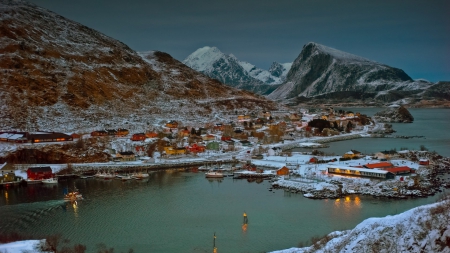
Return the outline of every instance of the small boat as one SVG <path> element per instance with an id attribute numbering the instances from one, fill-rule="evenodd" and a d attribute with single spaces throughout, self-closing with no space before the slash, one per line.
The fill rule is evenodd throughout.
<path id="1" fill-rule="evenodd" d="M 64 200 L 74 202 L 77 200 L 79 200 L 83 199 L 81 192 L 80 194 L 77 190 L 73 190 L 75 191 L 69 192 L 64 196 Z"/>
<path id="2" fill-rule="evenodd" d="M 131 180 L 132 178 L 132 176 L 128 175 L 124 175 L 120 176 L 120 179 L 123 181 Z"/>
<path id="3" fill-rule="evenodd" d="M 224 177 L 223 173 L 217 171 L 213 171 L 211 170 L 205 173 L 205 175 L 206 178 L 222 178 Z"/>
<path id="4" fill-rule="evenodd" d="M 47 184 L 54 184 L 58 183 L 58 180 L 55 178 L 47 178 L 49 179 L 44 179 L 43 178 L 42 183 Z"/>
<path id="5" fill-rule="evenodd" d="M 132 175 L 132 178 L 134 178 L 138 180 L 146 178 L 150 177 L 149 176 L 149 174 L 147 173 L 136 173 Z"/>

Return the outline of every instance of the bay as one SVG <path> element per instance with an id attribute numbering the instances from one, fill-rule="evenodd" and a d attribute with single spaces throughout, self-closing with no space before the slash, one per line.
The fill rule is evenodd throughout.
<path id="1" fill-rule="evenodd" d="M 152 173 L 148 181 L 131 181 L 88 179 L 81 179 L 64 181 L 55 186 L 37 185 L 1 189 L 0 208 L 0 231 L 4 233 L 13 231 L 42 236 L 58 233 L 71 240 L 71 243 L 82 243 L 88 247 L 88 252 L 95 252 L 96 245 L 103 243 L 117 252 L 126 252 L 131 248 L 136 252 L 211 252 L 213 245 L 213 233 L 217 235 L 216 246 L 220 252 L 264 252 L 298 246 L 299 243 L 309 241 L 312 236 L 321 236 L 336 230 L 344 230 L 352 228 L 366 218 L 396 214 L 417 206 L 433 202 L 441 196 L 407 200 L 378 199 L 366 196 L 353 195 L 337 200 L 313 200 L 305 198 L 301 195 L 281 190 L 269 191 L 270 185 L 269 181 L 255 182 L 226 178 L 219 180 L 207 180 L 202 173 L 194 173 L 184 170 L 169 170 Z M 75 205 L 63 201 L 63 189 L 76 186 L 85 197 Z M 249 226 L 243 229 L 243 212 L 248 214 Z"/>

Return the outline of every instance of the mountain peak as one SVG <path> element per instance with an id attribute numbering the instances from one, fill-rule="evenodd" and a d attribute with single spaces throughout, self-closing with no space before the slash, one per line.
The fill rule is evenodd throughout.
<path id="1" fill-rule="evenodd" d="M 208 69 L 214 62 L 225 56 L 225 54 L 220 51 L 217 47 L 212 47 L 206 46 L 198 49 L 186 58 L 183 62 L 183 63 L 192 68 L 198 71 L 204 71 Z"/>
<path id="2" fill-rule="evenodd" d="M 330 47 L 314 42 L 310 42 L 305 45 L 304 46 L 302 52 L 305 51 L 305 52 L 310 54 L 319 53 L 327 54 L 336 59 L 343 60 L 351 61 L 364 62 L 371 62 L 375 63 L 375 61 L 370 60 L 353 54 L 349 53 Z"/>
<path id="3" fill-rule="evenodd" d="M 198 49 L 186 58 L 183 62 L 186 65 L 208 76 L 216 79 L 230 86 L 254 92 L 260 94 L 268 94 L 281 84 L 284 80 L 292 64 L 293 63 L 286 63 L 282 64 L 276 63 L 273 64 L 270 71 L 261 69 L 250 63 L 238 60 L 236 56 L 232 54 L 225 54 L 215 47 L 210 47 L 206 46 Z"/>

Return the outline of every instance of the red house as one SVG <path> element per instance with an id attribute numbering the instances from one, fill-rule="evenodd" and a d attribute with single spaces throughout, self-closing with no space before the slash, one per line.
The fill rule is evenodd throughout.
<path id="1" fill-rule="evenodd" d="M 146 135 L 143 133 L 136 133 L 138 134 L 133 134 L 133 135 L 131 139 L 133 141 L 142 141 L 146 139 Z"/>
<path id="2" fill-rule="evenodd" d="M 195 142 L 191 147 L 187 147 L 188 150 L 192 153 L 199 153 L 204 152 L 206 148 L 203 146 L 197 145 Z"/>
<path id="3" fill-rule="evenodd" d="M 429 160 L 427 159 L 420 159 L 419 161 L 419 165 L 429 165 Z"/>
<path id="4" fill-rule="evenodd" d="M 40 180 L 45 179 L 52 178 L 53 175 L 51 167 L 47 166 L 45 167 L 32 167 L 28 168 L 27 173 L 27 175 L 28 179 L 35 180 Z"/>
<path id="5" fill-rule="evenodd" d="M 222 141 L 231 141 L 231 136 L 229 136 L 223 135 L 221 138 Z"/>

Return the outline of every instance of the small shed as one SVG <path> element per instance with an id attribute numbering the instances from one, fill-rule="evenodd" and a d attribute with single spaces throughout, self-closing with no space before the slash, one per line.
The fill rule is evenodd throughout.
<path id="1" fill-rule="evenodd" d="M 277 170 L 276 173 L 278 175 L 289 175 L 289 169 L 285 166 L 283 166 L 283 167 Z"/>
<path id="2" fill-rule="evenodd" d="M 47 166 L 44 166 L 40 167 L 32 167 L 28 168 L 27 173 L 27 178 L 33 180 L 39 180 L 51 178 L 53 177 L 53 173 L 51 167 Z"/>
<path id="3" fill-rule="evenodd" d="M 419 161 L 419 165 L 429 165 L 430 164 L 428 159 L 420 159 Z"/>

